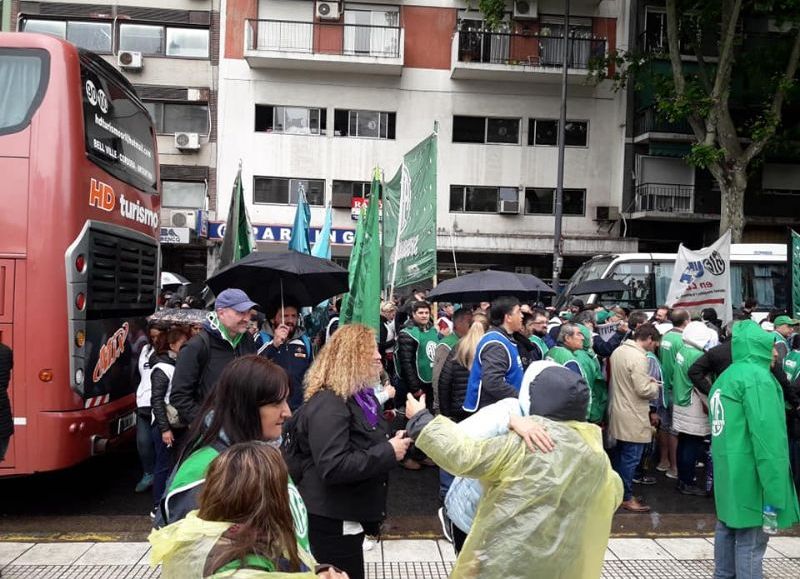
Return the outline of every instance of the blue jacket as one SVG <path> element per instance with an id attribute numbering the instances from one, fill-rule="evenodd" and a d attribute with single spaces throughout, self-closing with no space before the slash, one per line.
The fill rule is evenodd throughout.
<path id="1" fill-rule="evenodd" d="M 471 370 L 463 409 L 468 412 L 474 412 L 497 401 L 518 395 L 524 373 L 522 362 L 516 345 L 510 337 L 500 328 L 492 328 L 478 343 Z"/>
<path id="2" fill-rule="evenodd" d="M 303 402 L 303 385 L 304 377 L 313 360 L 313 354 L 310 339 L 300 329 L 278 349 L 272 343 L 273 335 L 266 331 L 261 331 L 259 336 L 256 340 L 259 354 L 265 357 L 283 368 L 289 376 L 290 382 L 290 392 L 288 402 L 291 410 L 295 411 Z"/>

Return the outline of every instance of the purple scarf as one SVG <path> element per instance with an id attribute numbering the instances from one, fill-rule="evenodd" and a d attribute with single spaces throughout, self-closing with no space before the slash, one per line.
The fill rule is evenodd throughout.
<path id="1" fill-rule="evenodd" d="M 354 395 L 354 399 L 361 408 L 367 421 L 372 428 L 376 427 L 378 423 L 379 417 L 378 415 L 379 405 L 377 401 L 371 393 L 369 388 L 363 388 Z"/>

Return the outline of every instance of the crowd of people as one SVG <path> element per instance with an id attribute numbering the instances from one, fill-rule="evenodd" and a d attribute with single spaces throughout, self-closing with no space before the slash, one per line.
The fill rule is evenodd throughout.
<path id="1" fill-rule="evenodd" d="M 399 466 L 411 470 L 438 466 L 442 529 L 459 554 L 452 577 L 599 577 L 614 512 L 648 513 L 642 490 L 662 476 L 675 481 L 676 494 L 714 497 L 718 519 L 715 547 L 717 577 L 758 578 L 771 526 L 784 529 L 800 521 L 800 322 L 775 311 L 759 326 L 745 304 L 724 328 L 711 309 L 694 321 L 687 309 L 660 307 L 652 314 L 574 300 L 565 311 L 557 312 L 507 296 L 476 304 L 439 303 L 436 311 L 422 292 L 382 303 L 379 332 L 359 324 L 340 324 L 334 299 L 321 317 L 305 316 L 289 296 L 277 304 L 256 304 L 240 289 L 221 291 L 201 328 L 150 328 L 150 345 L 140 358 L 139 443 L 145 475 L 136 490 L 153 486 L 153 562 L 162 563 L 165 577 L 207 577 L 246 569 L 261 573 L 288 572 L 326 578 L 364 578 L 364 550 L 385 521 L 390 470 Z"/>

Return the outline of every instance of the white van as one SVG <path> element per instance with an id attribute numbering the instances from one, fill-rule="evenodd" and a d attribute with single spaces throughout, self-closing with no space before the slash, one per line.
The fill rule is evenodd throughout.
<path id="1" fill-rule="evenodd" d="M 584 263 L 572 277 L 556 304 L 559 310 L 566 309 L 573 298 L 579 298 L 586 302 L 614 305 L 651 312 L 664 303 L 671 282 L 676 254 L 672 253 L 628 253 L 612 255 L 600 255 Z M 746 298 L 754 298 L 759 302 L 753 317 L 761 321 L 772 309 L 784 309 L 788 307 L 788 279 L 787 246 L 780 244 L 731 244 L 731 292 L 734 309 L 739 308 Z M 629 286 L 630 290 L 623 293 L 596 294 L 575 296 L 570 292 L 578 283 L 592 279 L 609 279 L 618 279 Z"/>

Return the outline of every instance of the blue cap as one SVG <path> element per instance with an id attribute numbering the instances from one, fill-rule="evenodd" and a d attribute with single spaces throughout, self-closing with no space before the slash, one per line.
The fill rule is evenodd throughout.
<path id="1" fill-rule="evenodd" d="M 217 296 L 215 304 L 215 309 L 227 308 L 231 308 L 241 313 L 246 311 L 254 307 L 258 307 L 258 304 L 252 301 L 245 292 L 239 289 L 231 288 L 223 291 Z"/>

